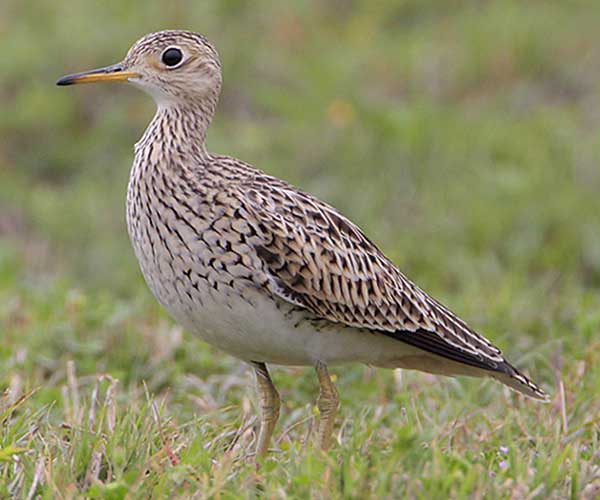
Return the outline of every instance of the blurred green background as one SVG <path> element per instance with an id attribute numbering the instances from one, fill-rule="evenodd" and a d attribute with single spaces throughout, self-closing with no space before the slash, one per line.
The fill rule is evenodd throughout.
<path id="1" fill-rule="evenodd" d="M 600 315 L 600 1 L 417 0 L 366 2 L 335 0 L 280 2 L 230 0 L 153 2 L 128 0 L 118 2 L 3 0 L 0 4 L 0 336 L 0 387 L 42 388 L 30 402 L 33 409 L 54 402 L 54 411 L 61 412 L 66 361 L 75 360 L 79 374 L 110 372 L 126 386 L 139 387 L 144 379 L 155 394 L 168 393 L 173 405 L 189 416 L 199 412 L 188 392 L 212 390 L 217 406 L 242 401 L 251 381 L 227 392 L 220 386 L 190 389 L 187 378 L 234 371 L 246 377 L 235 361 L 184 335 L 171 350 L 161 345 L 176 331 L 147 291 L 130 248 L 124 221 L 125 191 L 135 143 L 155 111 L 151 98 L 122 84 L 58 88 L 53 83 L 61 75 L 116 63 L 139 36 L 158 29 L 181 28 L 202 32 L 217 45 L 223 63 L 224 87 L 220 106 L 208 137 L 209 150 L 236 156 L 325 199 L 358 223 L 406 274 L 503 347 L 508 357 L 525 367 L 553 393 L 561 379 L 570 387 L 574 421 L 598 414 Z M 393 392 L 392 372 L 365 373 L 359 366 L 347 370 L 339 382 L 348 414 L 359 412 L 351 402 Z M 467 405 L 489 404 L 501 388 L 462 380 L 432 393 L 445 404 L 464 397 Z M 315 392 L 312 372 L 281 375 L 282 390 L 291 408 L 302 409 Z"/>
<path id="2" fill-rule="evenodd" d="M 600 49 L 596 32 L 600 9 L 595 2 L 411 1 L 368 3 L 338 1 L 281 3 L 232 1 L 208 2 L 108 2 L 36 1 L 2 2 L 0 31 L 2 35 L 0 145 L 3 254 L 14 252 L 36 279 L 48 274 L 71 275 L 84 286 L 98 286 L 129 293 L 140 280 L 124 228 L 124 197 L 133 147 L 153 113 L 153 100 L 134 89 L 119 85 L 64 89 L 53 86 L 57 76 L 119 61 L 131 44 L 146 32 L 169 27 L 187 28 L 205 33 L 220 49 L 225 81 L 222 101 L 208 140 L 211 150 L 235 155 L 326 199 L 360 224 L 407 272 L 425 286 L 450 296 L 457 288 L 471 286 L 497 293 L 510 276 L 519 281 L 514 290 L 535 287 L 551 276 L 558 286 L 575 279 L 588 286 L 600 285 L 599 185 Z"/>

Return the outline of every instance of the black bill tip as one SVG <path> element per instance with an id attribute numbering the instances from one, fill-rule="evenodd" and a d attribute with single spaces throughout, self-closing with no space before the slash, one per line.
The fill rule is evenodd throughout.
<path id="1" fill-rule="evenodd" d="M 67 75 L 60 78 L 56 81 L 56 85 L 59 86 L 66 86 L 71 85 L 74 83 L 71 75 Z"/>

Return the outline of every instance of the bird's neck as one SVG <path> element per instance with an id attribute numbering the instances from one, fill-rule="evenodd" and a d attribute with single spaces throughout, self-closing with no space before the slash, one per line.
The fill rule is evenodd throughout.
<path id="1" fill-rule="evenodd" d="M 152 153 L 156 156 L 161 156 L 163 161 L 172 156 L 186 156 L 190 155 L 200 160 L 208 157 L 205 142 L 206 133 L 215 111 L 216 102 L 210 101 L 173 103 L 159 103 L 155 115 L 142 137 L 135 146 L 136 155 L 141 154 L 147 155 Z"/>

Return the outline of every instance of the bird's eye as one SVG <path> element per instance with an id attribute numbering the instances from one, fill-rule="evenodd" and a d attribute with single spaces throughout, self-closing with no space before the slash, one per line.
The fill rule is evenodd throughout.
<path id="1" fill-rule="evenodd" d="M 162 53 L 161 60 L 166 66 L 173 67 L 177 65 L 182 61 L 183 57 L 183 52 L 178 48 L 172 47 L 167 49 Z"/>

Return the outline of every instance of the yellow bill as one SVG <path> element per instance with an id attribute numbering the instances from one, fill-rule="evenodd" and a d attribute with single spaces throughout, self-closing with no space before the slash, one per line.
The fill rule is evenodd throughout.
<path id="1" fill-rule="evenodd" d="M 114 65 L 103 68 L 96 69 L 84 72 L 68 75 L 61 78 L 56 82 L 57 85 L 62 86 L 77 84 L 110 81 L 126 81 L 130 78 L 140 77 L 138 73 L 130 71 L 125 71 L 122 64 L 119 63 Z"/>

